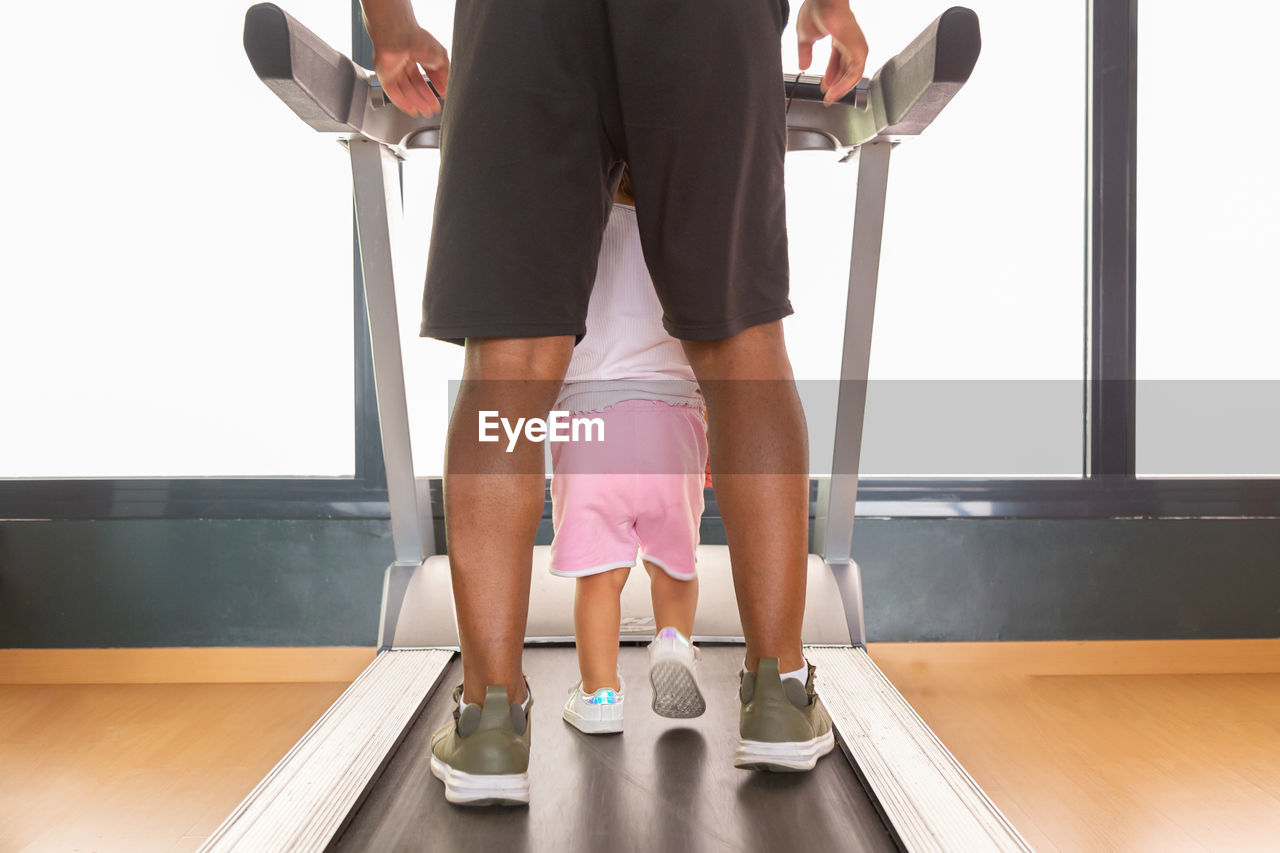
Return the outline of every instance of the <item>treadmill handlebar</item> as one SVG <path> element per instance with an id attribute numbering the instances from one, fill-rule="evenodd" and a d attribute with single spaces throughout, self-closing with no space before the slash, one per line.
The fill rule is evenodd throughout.
<path id="1" fill-rule="evenodd" d="M 783 81 L 788 100 L 789 148 L 795 149 L 849 150 L 878 138 L 920 134 L 968 79 L 981 50 L 977 14 L 963 6 L 948 9 L 901 52 L 832 107 L 824 107 L 818 77 L 788 75 Z M 247 9 L 243 45 L 257 76 L 308 124 L 318 131 L 362 136 L 397 149 L 438 146 L 440 118 L 407 116 L 386 98 L 373 74 L 330 46 L 274 3 L 259 3 Z"/>
<path id="2" fill-rule="evenodd" d="M 971 9 L 951 6 L 901 52 L 889 61 L 876 73 L 873 84 L 882 96 L 886 123 L 879 133 L 887 135 L 915 135 L 921 133 L 968 80 L 980 54 L 981 38 L 978 17 Z"/>
<path id="3" fill-rule="evenodd" d="M 263 82 L 311 126 L 320 131 L 347 131 L 352 96 L 357 83 L 367 80 L 368 74 L 347 57 L 331 47 L 275 4 L 261 3 L 250 7 L 246 13 L 243 41 L 246 53 L 255 72 Z"/>
<path id="4" fill-rule="evenodd" d="M 243 38 L 245 51 L 256 74 L 274 92 L 305 122 L 318 131 L 357 134 L 396 147 L 401 147 L 407 138 L 430 127 L 438 129 L 438 117 L 427 119 L 406 115 L 386 99 L 372 74 L 326 43 L 274 3 L 259 3 L 247 9 Z"/>

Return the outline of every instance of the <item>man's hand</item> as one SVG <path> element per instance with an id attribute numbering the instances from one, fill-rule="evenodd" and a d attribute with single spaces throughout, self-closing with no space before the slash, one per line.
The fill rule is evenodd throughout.
<path id="1" fill-rule="evenodd" d="M 449 70 L 449 58 L 443 46 L 429 33 L 415 24 L 374 39 L 374 68 L 381 86 L 394 104 L 407 114 L 429 116 L 441 111 L 442 105 L 423 77 L 423 70 L 442 98 L 446 94 Z"/>
<path id="2" fill-rule="evenodd" d="M 829 63 L 820 86 L 825 95 L 824 104 L 829 106 L 847 95 L 861 80 L 869 49 L 862 31 L 849 7 L 849 0 L 804 0 L 798 13 L 796 23 L 799 63 L 802 70 L 807 70 L 812 62 L 814 44 L 827 35 L 832 36 L 832 50 Z"/>

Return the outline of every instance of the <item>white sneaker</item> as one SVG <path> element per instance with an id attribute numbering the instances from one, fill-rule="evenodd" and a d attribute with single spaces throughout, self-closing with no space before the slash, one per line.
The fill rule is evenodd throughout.
<path id="1" fill-rule="evenodd" d="M 660 716 L 680 719 L 696 717 L 704 713 L 706 707 L 704 698 L 698 686 L 695 671 L 701 653 L 677 629 L 667 627 L 660 630 L 649 646 L 649 671 L 653 692 L 652 708 Z"/>
<path id="2" fill-rule="evenodd" d="M 588 734 L 618 733 L 623 731 L 623 719 L 624 697 L 621 689 L 615 690 L 609 687 L 601 688 L 589 694 L 583 691 L 581 681 L 571 689 L 562 714 L 564 720 L 582 732 Z M 623 686 L 619 677 L 619 687 Z"/>

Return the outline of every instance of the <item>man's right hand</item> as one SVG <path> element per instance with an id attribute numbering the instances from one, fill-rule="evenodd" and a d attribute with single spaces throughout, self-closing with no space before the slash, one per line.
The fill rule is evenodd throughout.
<path id="1" fill-rule="evenodd" d="M 821 84 L 825 104 L 829 106 L 847 95 L 861 80 L 869 49 L 862 31 L 849 7 L 849 0 L 804 0 L 796 19 L 799 64 L 802 70 L 807 70 L 812 62 L 814 44 L 827 35 L 832 36 L 832 53 Z"/>
<path id="2" fill-rule="evenodd" d="M 374 70 L 383 89 L 394 104 L 407 114 L 429 116 L 441 111 L 442 105 L 431 89 L 419 68 L 425 71 L 432 84 L 443 98 L 446 94 L 449 70 L 449 57 L 442 45 L 428 32 L 415 24 L 411 24 L 389 33 L 374 37 Z"/>

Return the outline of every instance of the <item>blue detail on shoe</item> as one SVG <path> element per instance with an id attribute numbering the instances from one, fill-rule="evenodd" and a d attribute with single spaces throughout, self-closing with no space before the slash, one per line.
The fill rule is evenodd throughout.
<path id="1" fill-rule="evenodd" d="M 597 705 L 606 704 L 615 704 L 621 701 L 621 696 L 617 691 L 611 688 L 601 688 L 586 698 L 587 704 Z"/>
<path id="2" fill-rule="evenodd" d="M 673 639 L 678 640 L 683 646 L 690 646 L 689 640 L 680 633 L 677 629 L 671 627 L 667 627 L 660 630 L 656 637 L 659 639 Z"/>

